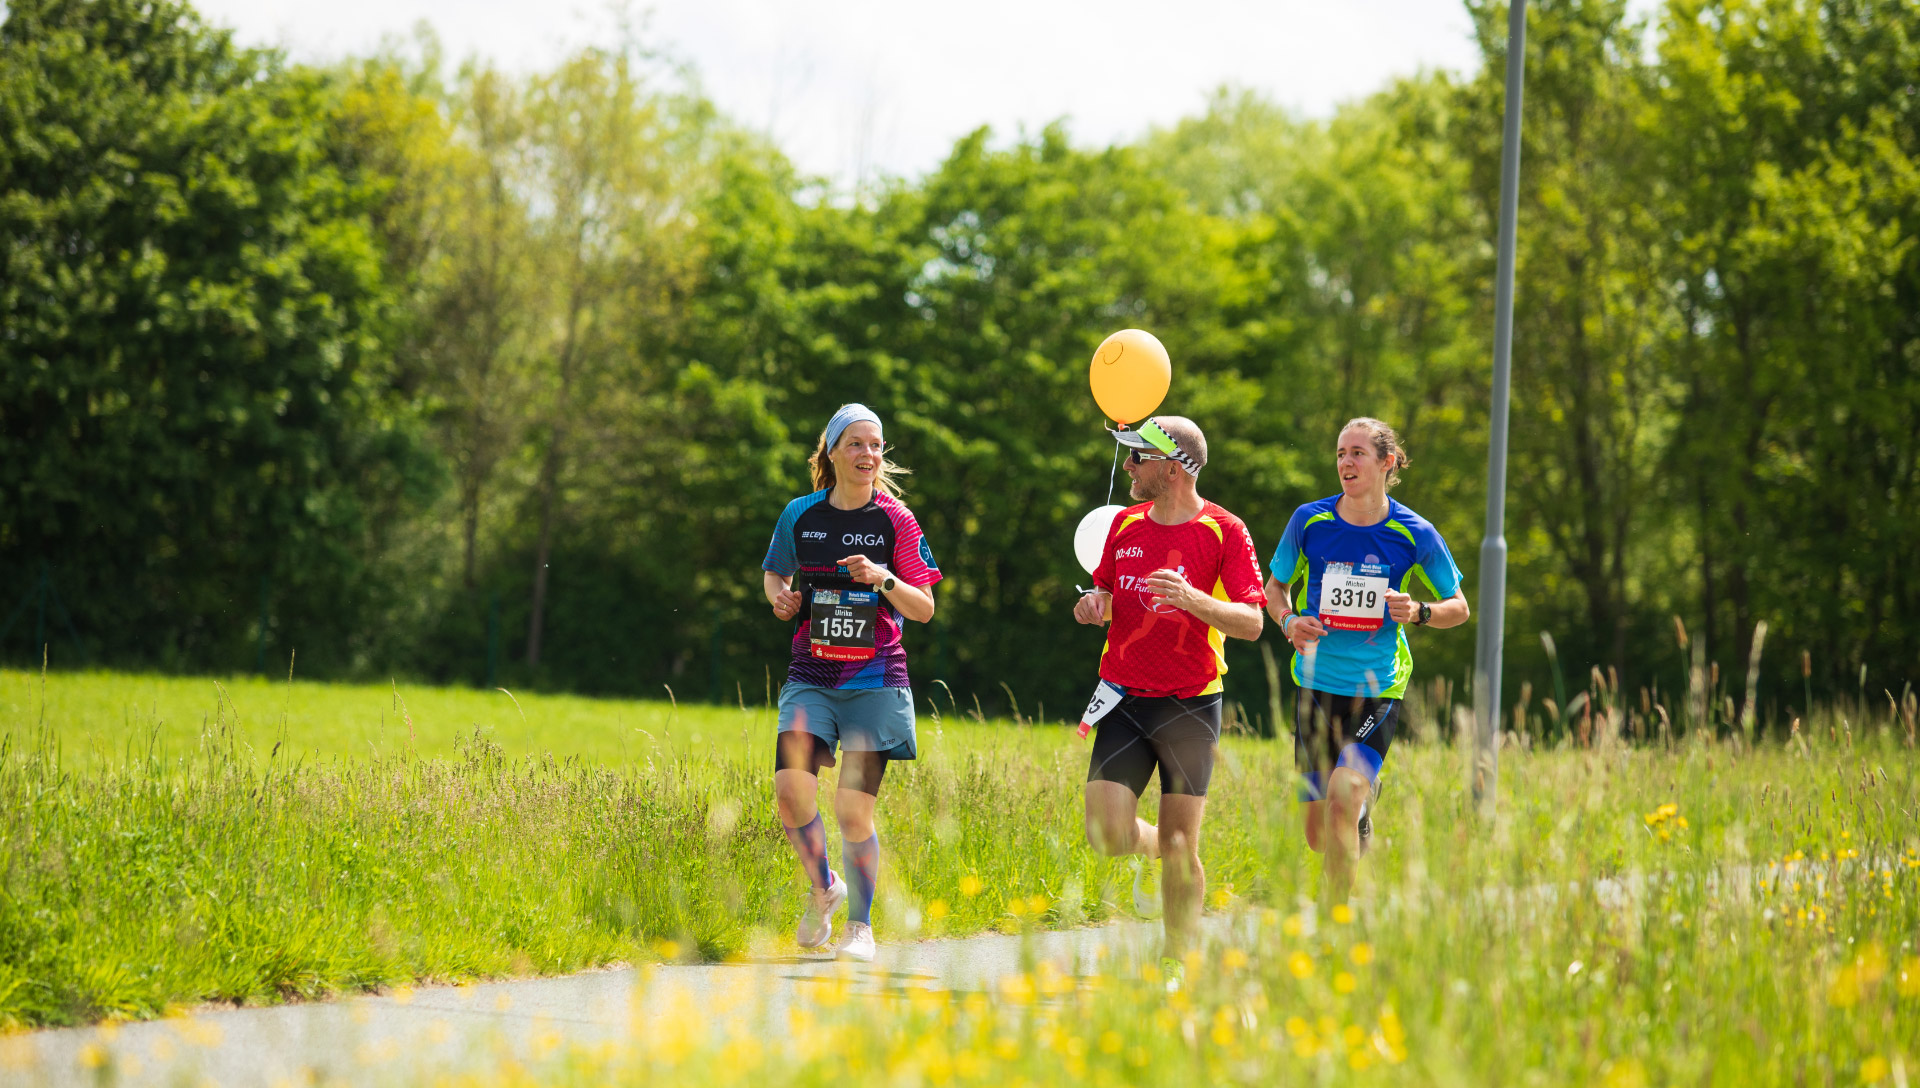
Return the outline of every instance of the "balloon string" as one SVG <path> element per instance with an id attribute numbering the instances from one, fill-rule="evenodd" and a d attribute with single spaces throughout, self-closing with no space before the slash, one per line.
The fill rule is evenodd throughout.
<path id="1" fill-rule="evenodd" d="M 1112 498 L 1117 476 L 1117 467 L 1120 449 L 1122 444 L 1116 439 L 1115 451 L 1110 476 L 1109 491 L 1107 497 L 1106 505 L 1113 505 Z"/>

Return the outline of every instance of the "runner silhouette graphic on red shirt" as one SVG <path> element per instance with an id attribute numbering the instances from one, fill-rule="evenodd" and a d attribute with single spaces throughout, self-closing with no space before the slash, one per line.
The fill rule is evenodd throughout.
<path id="1" fill-rule="evenodd" d="M 1125 641 L 1113 651 L 1117 660 L 1124 659 L 1129 648 L 1150 634 L 1159 623 L 1161 615 L 1177 613 L 1176 609 L 1168 608 L 1163 610 L 1158 603 L 1158 599 L 1149 589 L 1139 588 L 1139 592 L 1146 603 L 1146 613 L 1142 621 Z M 1181 653 L 1188 652 L 1185 644 L 1190 625 L 1175 618 L 1172 622 L 1175 628 L 1174 650 Z M 1182 551 L 1171 548 L 1162 569 L 1171 569 L 1185 577 Z"/>

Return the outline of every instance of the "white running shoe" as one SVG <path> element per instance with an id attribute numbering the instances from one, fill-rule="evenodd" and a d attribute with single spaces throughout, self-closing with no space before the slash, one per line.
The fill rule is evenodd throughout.
<path id="1" fill-rule="evenodd" d="M 838 873 L 830 870 L 831 884 L 827 890 L 814 889 L 810 892 L 808 903 L 798 923 L 795 934 L 797 943 L 803 948 L 812 949 L 826 945 L 832 936 L 832 917 L 847 900 L 847 885 Z"/>
<path id="2" fill-rule="evenodd" d="M 836 959 L 863 962 L 871 962 L 876 954 L 876 946 L 870 924 L 856 921 L 848 921 L 845 933 L 835 951 Z"/>
<path id="3" fill-rule="evenodd" d="M 1158 919 L 1162 912 L 1162 899 L 1159 881 L 1150 879 L 1150 873 L 1153 863 L 1151 859 L 1137 856 L 1134 860 L 1133 904 L 1136 915 L 1144 919 Z M 1152 887 L 1143 887 L 1143 883 L 1149 883 Z"/>

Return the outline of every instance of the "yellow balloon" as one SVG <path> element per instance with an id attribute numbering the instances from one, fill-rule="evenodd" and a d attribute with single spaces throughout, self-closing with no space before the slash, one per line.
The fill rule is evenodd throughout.
<path id="1" fill-rule="evenodd" d="M 1094 398 L 1104 413 L 1119 424 L 1130 424 L 1146 419 L 1162 402 L 1170 387 L 1171 363 L 1165 347 L 1150 333 L 1136 329 L 1125 329 L 1108 336 L 1095 352 L 1090 367 L 1090 382 Z"/>

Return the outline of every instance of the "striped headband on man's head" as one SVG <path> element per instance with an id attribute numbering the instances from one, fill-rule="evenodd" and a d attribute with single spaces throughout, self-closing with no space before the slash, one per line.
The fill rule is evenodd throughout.
<path id="1" fill-rule="evenodd" d="M 1160 426 L 1156 419 L 1150 417 L 1130 431 L 1124 428 L 1109 430 L 1120 443 L 1134 449 L 1154 449 L 1172 459 L 1191 475 L 1197 477 L 1204 464 L 1181 447 L 1176 439 Z"/>

